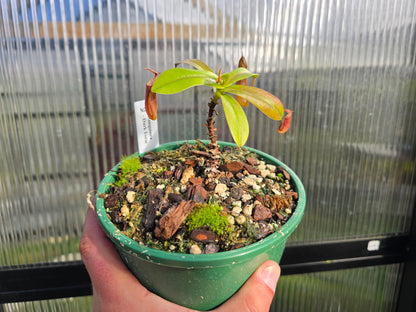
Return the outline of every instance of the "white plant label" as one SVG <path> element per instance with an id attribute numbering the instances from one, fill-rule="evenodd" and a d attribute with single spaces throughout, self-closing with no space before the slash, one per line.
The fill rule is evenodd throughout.
<path id="1" fill-rule="evenodd" d="M 145 101 L 141 100 L 134 103 L 134 107 L 136 120 L 136 124 L 138 143 L 139 153 L 143 153 L 148 151 L 159 146 L 159 142 L 158 125 L 157 120 L 152 120 L 148 118 L 145 108 Z"/>

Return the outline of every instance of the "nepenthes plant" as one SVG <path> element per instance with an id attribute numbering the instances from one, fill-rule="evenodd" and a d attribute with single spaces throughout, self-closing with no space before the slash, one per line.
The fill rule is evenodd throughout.
<path id="1" fill-rule="evenodd" d="M 208 135 L 210 142 L 209 146 L 214 156 L 218 151 L 218 147 L 216 138 L 215 117 L 218 113 L 215 107 L 222 103 L 226 119 L 232 136 L 236 144 L 240 147 L 246 143 L 249 133 L 249 124 L 245 113 L 243 107 L 247 107 L 251 103 L 259 109 L 271 119 L 281 121 L 278 131 L 280 133 L 284 133 L 289 129 L 291 119 L 292 111 L 288 109 L 284 109 L 282 102 L 274 95 L 262 89 L 253 86 L 255 78 L 260 75 L 250 72 L 247 68 L 247 62 L 243 56 L 239 59 L 238 68 L 228 73 L 222 73 L 220 69 L 217 75 L 207 64 L 197 59 L 189 59 L 177 63 L 174 68 L 169 69 L 159 74 L 153 70 L 146 68 L 154 74 L 154 77 L 147 83 L 146 87 L 145 104 L 147 113 L 150 119 L 155 120 L 157 117 L 157 103 L 156 94 L 173 94 L 181 92 L 189 88 L 197 86 L 207 86 L 212 88 L 213 94 L 208 104 L 209 108 L 206 126 L 208 129 Z M 194 68 L 186 68 L 176 67 L 180 64 L 187 64 Z M 247 85 L 247 78 L 252 78 L 252 85 Z"/>

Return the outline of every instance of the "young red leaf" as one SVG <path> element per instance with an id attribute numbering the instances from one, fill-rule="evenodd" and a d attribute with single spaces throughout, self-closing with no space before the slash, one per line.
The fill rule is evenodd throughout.
<path id="1" fill-rule="evenodd" d="M 242 68 L 246 68 L 247 69 L 248 67 L 247 62 L 244 56 L 240 56 L 242 57 L 240 58 L 238 63 L 238 67 Z"/>
<path id="2" fill-rule="evenodd" d="M 285 116 L 283 121 L 281 121 L 281 123 L 278 129 L 278 132 L 282 134 L 283 133 L 287 132 L 289 130 L 290 126 L 291 119 L 293 111 L 292 111 L 288 109 L 283 110 L 288 114 Z"/>
<path id="3" fill-rule="evenodd" d="M 224 111 L 229 128 L 233 138 L 235 142 L 239 147 L 243 146 L 246 142 L 248 138 L 249 132 L 249 126 L 247 118 L 244 111 L 238 102 L 231 95 L 227 94 L 221 94 L 220 97 L 223 105 Z"/>
<path id="4" fill-rule="evenodd" d="M 283 105 L 279 99 L 273 95 L 266 91 L 252 86 L 231 85 L 226 88 L 224 88 L 223 92 L 228 92 L 241 97 L 246 100 L 253 104 L 258 108 L 265 114 L 272 119 L 279 120 L 283 117 L 284 111 Z"/>

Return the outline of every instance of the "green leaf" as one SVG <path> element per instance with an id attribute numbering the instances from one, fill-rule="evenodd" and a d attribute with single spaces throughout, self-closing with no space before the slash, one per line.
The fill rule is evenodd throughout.
<path id="1" fill-rule="evenodd" d="M 203 70 L 212 72 L 213 73 L 215 72 L 206 64 L 200 60 L 198 59 L 188 59 L 175 63 L 175 67 L 178 65 L 184 63 L 190 65 L 199 70 Z"/>
<path id="2" fill-rule="evenodd" d="M 224 92 L 228 92 L 241 97 L 247 100 L 253 104 L 258 108 L 266 115 L 272 119 L 277 120 L 281 120 L 284 114 L 284 109 L 283 105 L 279 99 L 270 93 L 264 90 L 254 87 L 250 86 L 236 85 L 232 85 L 223 89 Z"/>
<path id="3" fill-rule="evenodd" d="M 229 73 L 225 73 L 221 76 L 223 81 L 222 84 L 225 87 L 227 87 L 238 81 L 251 77 L 258 77 L 258 74 L 254 74 L 244 68 L 238 68 Z"/>
<path id="4" fill-rule="evenodd" d="M 234 97 L 228 94 L 220 94 L 221 100 L 223 105 L 225 116 L 233 138 L 236 143 L 239 147 L 243 146 L 246 142 L 248 138 L 249 132 L 249 124 L 245 113 L 241 106 Z"/>
<path id="5" fill-rule="evenodd" d="M 160 74 L 154 83 L 151 91 L 155 93 L 164 94 L 172 94 L 177 93 L 194 86 L 201 85 L 210 85 L 216 82 L 217 75 L 208 71 L 191 69 L 179 68 L 173 68 L 165 71 Z"/>

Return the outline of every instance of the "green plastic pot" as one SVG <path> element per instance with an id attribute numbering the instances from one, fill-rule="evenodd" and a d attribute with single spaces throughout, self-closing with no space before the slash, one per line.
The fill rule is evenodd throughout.
<path id="1" fill-rule="evenodd" d="M 108 192 L 110 184 L 114 182 L 114 175 L 118 168 L 119 164 L 112 169 L 104 178 L 99 186 L 96 202 L 96 209 L 99 220 L 106 234 L 114 244 L 121 258 L 140 283 L 149 290 L 170 301 L 189 308 L 200 310 L 210 310 L 221 304 L 233 295 L 262 263 L 269 259 L 279 262 L 283 253 L 286 242 L 289 236 L 295 229 L 302 218 L 306 202 L 306 196 L 304 188 L 300 180 L 292 170 L 280 161 L 269 155 L 251 148 L 245 147 L 263 157 L 266 162 L 278 166 L 282 166 L 290 175 L 298 195 L 298 202 L 295 211 L 288 221 L 279 231 L 272 234 L 262 240 L 248 246 L 234 250 L 212 254 L 201 254 L 197 255 L 172 253 L 143 246 L 121 233 L 108 218 L 104 206 L 104 201 L 99 194 Z M 178 141 L 161 145 L 152 151 L 171 150 L 176 148 L 186 141 Z M 223 146 L 235 146 L 230 143 L 218 142 Z M 191 145 L 196 141 L 187 141 Z"/>

